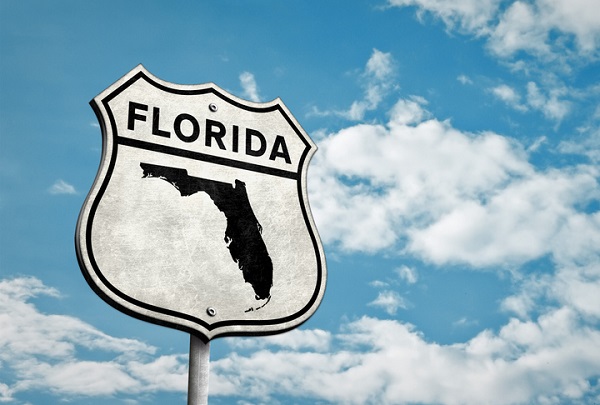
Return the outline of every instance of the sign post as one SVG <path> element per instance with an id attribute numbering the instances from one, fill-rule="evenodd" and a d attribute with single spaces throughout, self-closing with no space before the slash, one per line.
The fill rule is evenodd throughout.
<path id="1" fill-rule="evenodd" d="M 219 336 L 275 334 L 297 327 L 315 312 L 323 297 L 326 279 L 325 257 L 309 206 L 306 187 L 308 163 L 317 148 L 279 98 L 266 103 L 254 103 L 237 98 L 213 84 L 179 85 L 160 80 L 139 65 L 90 101 L 102 127 L 103 151 L 97 175 L 80 213 L 75 239 L 78 260 L 83 274 L 92 289 L 112 307 L 137 318 L 191 333 L 189 404 L 205 403 L 208 390 L 209 341 Z"/>
<path id="2" fill-rule="evenodd" d="M 210 352 L 210 342 L 204 343 L 200 338 L 190 334 L 189 368 L 188 375 L 188 405 L 207 405 L 208 399 Z"/>

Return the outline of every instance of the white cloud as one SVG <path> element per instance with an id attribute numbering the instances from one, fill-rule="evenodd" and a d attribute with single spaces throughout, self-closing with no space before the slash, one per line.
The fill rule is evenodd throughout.
<path id="1" fill-rule="evenodd" d="M 309 186 L 311 206 L 325 243 L 335 244 L 348 251 L 374 252 L 393 248 L 410 252 L 436 264 L 453 263 L 466 263 L 474 266 L 517 265 L 547 254 L 557 257 L 564 253 L 567 245 L 563 236 L 572 218 L 589 216 L 578 209 L 599 196 L 600 190 L 596 180 L 597 170 L 589 165 L 537 171 L 529 162 L 525 147 L 512 139 L 489 132 L 475 134 L 458 131 L 447 122 L 439 122 L 423 109 L 423 101 L 399 100 L 393 108 L 387 125 L 363 124 L 345 128 L 322 139 L 319 144 L 320 149 L 311 168 Z M 592 221 L 587 220 L 580 231 L 595 234 L 600 233 L 600 228 Z M 572 243 L 584 244 L 583 239 L 573 235 Z"/>
<path id="2" fill-rule="evenodd" d="M 398 7 L 415 6 L 419 9 L 419 19 L 425 11 L 429 12 L 442 19 L 449 28 L 457 28 L 462 30 L 479 34 L 483 34 L 487 32 L 487 27 L 488 23 L 494 16 L 497 10 L 500 0 L 462 0 L 458 1 L 446 0 L 389 0 L 389 5 Z"/>
<path id="3" fill-rule="evenodd" d="M 311 169 L 310 191 L 312 208 L 326 242 L 337 242 L 346 250 L 374 251 L 391 247 L 412 227 L 426 224 L 461 201 L 473 199 L 502 185 L 514 175 L 524 175 L 532 171 L 518 145 L 506 138 L 490 133 L 478 135 L 461 133 L 446 123 L 434 119 L 413 123 L 429 115 L 413 100 L 400 100 L 394 108 L 387 128 L 381 125 L 359 125 L 343 129 L 319 142 L 320 150 Z M 347 185 L 344 178 L 353 180 Z"/>
<path id="4" fill-rule="evenodd" d="M 406 281 L 408 284 L 412 284 L 416 283 L 418 279 L 418 276 L 417 271 L 405 265 L 404 265 L 394 270 L 399 276 L 402 280 Z"/>
<path id="5" fill-rule="evenodd" d="M 545 24 L 541 24 L 540 18 L 537 14 L 534 6 L 524 2 L 516 1 L 510 5 L 504 13 L 499 16 L 500 20 L 496 26 L 492 28 L 493 32 L 490 38 L 490 46 L 491 50 L 500 56 L 510 56 L 516 52 L 521 50 L 536 54 L 549 54 L 550 48 L 547 43 L 548 29 Z"/>
<path id="6" fill-rule="evenodd" d="M 365 81 L 365 95 L 364 100 L 354 103 L 348 118 L 355 120 L 361 120 L 364 116 L 364 112 L 376 109 L 385 96 L 386 97 L 393 88 L 395 75 L 395 62 L 391 54 L 382 52 L 374 48 L 372 55 L 367 62 L 363 77 Z"/>
<path id="7" fill-rule="evenodd" d="M 137 380 L 137 383 L 143 386 L 142 391 L 152 392 L 153 391 L 160 391 L 187 392 L 188 376 L 188 355 L 176 354 L 178 355 L 166 355 L 160 356 L 149 361 L 132 360 L 127 363 L 126 368 L 130 375 Z"/>
<path id="8" fill-rule="evenodd" d="M 440 403 L 447 404 L 542 404 L 590 400 L 600 393 L 592 382 L 600 366 L 600 331 L 588 326 L 582 316 L 598 317 L 598 268 L 579 268 L 573 280 L 566 276 L 557 278 L 556 291 L 566 292 L 561 304 L 580 303 L 572 308 L 566 306 L 550 308 L 534 320 L 512 319 L 497 331 L 485 330 L 464 343 L 442 344 L 430 342 L 413 326 L 401 322 L 364 317 L 344 325 L 341 332 L 334 334 L 321 330 L 299 330 L 272 337 L 231 340 L 233 349 L 252 350 L 246 355 L 235 352 L 211 363 L 210 396 L 242 396 L 251 402 L 273 403 L 272 397 L 280 395 L 346 404 Z M 0 281 L 1 367 L 13 373 L 15 380 L 0 383 L 0 401 L 15 402 L 22 391 L 43 390 L 66 400 L 81 397 L 137 395 L 163 390 L 186 392 L 186 355 L 153 356 L 155 349 L 139 341 L 109 337 L 75 318 L 40 313 L 28 300 L 37 295 L 59 296 L 57 291 L 45 286 L 34 277 Z M 112 360 L 80 360 L 77 347 L 114 353 Z M 596 280 L 592 287 L 586 282 L 590 277 Z M 468 320 L 462 319 L 456 325 L 469 324 Z"/>
<path id="9" fill-rule="evenodd" d="M 389 290 L 385 290 L 380 292 L 375 300 L 369 303 L 368 305 L 382 308 L 384 311 L 390 315 L 395 315 L 398 309 L 406 309 L 406 302 L 397 292 Z"/>
<path id="10" fill-rule="evenodd" d="M 322 111 L 314 106 L 311 114 L 321 116 L 336 115 L 354 121 L 358 121 L 362 120 L 367 112 L 374 110 L 379 106 L 382 101 L 394 88 L 394 80 L 396 73 L 396 63 L 390 53 L 385 53 L 373 48 L 373 52 L 367 62 L 364 70 L 361 75 L 361 80 L 363 81 L 364 95 L 361 100 L 354 101 L 347 110 Z"/>
<path id="11" fill-rule="evenodd" d="M 59 178 L 48 190 L 48 192 L 52 194 L 77 194 L 77 192 L 75 188 L 70 184 L 60 179 Z"/>
<path id="12" fill-rule="evenodd" d="M 586 244 L 585 240 L 568 230 L 569 222 L 580 216 L 591 219 L 588 215 L 576 212 L 574 207 L 581 201 L 585 201 L 598 192 L 594 171 L 568 172 L 553 170 L 546 173 L 533 175 L 521 180 L 516 180 L 506 187 L 498 191 L 485 202 L 467 201 L 441 217 L 431 226 L 409 232 L 411 236 L 410 250 L 417 252 L 438 264 L 449 262 L 465 262 L 478 266 L 515 262 L 520 263 L 551 253 L 558 257 L 566 251 L 567 238 L 563 237 L 563 232 L 567 233 L 579 247 Z M 600 234 L 600 227 L 590 220 L 580 231 L 594 235 Z"/>
<path id="13" fill-rule="evenodd" d="M 595 51 L 600 41 L 600 12 L 594 0 L 540 0 L 537 2 L 538 14 L 540 18 L 540 23 L 548 27 L 548 30 L 557 30 L 575 37 L 575 41 L 579 49 L 585 53 Z"/>
<path id="14" fill-rule="evenodd" d="M 600 319 L 600 271 L 597 262 L 588 266 L 578 267 L 573 266 L 560 269 L 556 277 L 552 279 L 549 287 L 553 296 L 557 297 L 563 305 L 568 305 L 574 308 L 583 315 L 597 320 Z M 597 244 L 598 238 L 595 241 Z"/>
<path id="15" fill-rule="evenodd" d="M 600 343 L 600 332 L 580 325 L 575 313 L 567 309 L 556 309 L 542 316 L 536 321 L 521 321 L 513 319 L 496 333 L 486 330 L 464 344 L 442 345 L 428 342 L 412 326 L 398 322 L 364 317 L 347 325 L 342 333 L 334 337 L 340 348 L 329 353 L 278 351 L 259 351 L 246 356 L 236 354 L 213 363 L 212 369 L 216 377 L 234 387 L 236 391 L 227 393 L 266 401 L 273 395 L 288 395 L 345 404 L 389 404 L 406 403 L 485 404 L 496 405 L 528 403 L 533 404 L 556 403 L 582 399 L 599 393 L 587 380 L 596 378 L 600 362 L 600 354 L 596 349 Z M 256 370 L 270 370 L 258 374 Z"/>
<path id="16" fill-rule="evenodd" d="M 30 360 L 24 361 L 17 366 L 13 366 L 16 370 L 21 380 L 18 386 L 17 390 L 47 389 L 59 395 L 82 395 L 87 396 L 110 395 L 122 392 L 140 392 L 139 382 L 130 377 L 118 363 L 112 362 L 86 361 L 76 360 L 55 364 Z"/>
<path id="17" fill-rule="evenodd" d="M 539 111 L 548 119 L 560 123 L 568 115 L 577 109 L 574 104 L 583 97 L 596 93 L 593 88 L 583 89 L 571 88 L 582 69 L 596 63 L 600 55 L 600 12 L 596 0 L 484 0 L 387 0 L 389 7 L 415 7 L 420 20 L 427 13 L 443 21 L 448 30 L 484 39 L 491 54 L 510 67 L 513 73 L 520 73 L 522 78 L 529 82 L 524 90 L 502 84 L 489 89 L 493 95 L 518 111 Z M 472 80 L 462 73 L 456 78 L 463 84 L 472 84 Z"/>
<path id="18" fill-rule="evenodd" d="M 7 385 L 3 383 L 0 383 L 0 402 L 12 402 L 15 400 L 12 395 L 13 393 L 11 388 Z"/>
<path id="19" fill-rule="evenodd" d="M 244 72 L 240 74 L 239 79 L 242 86 L 243 91 L 243 95 L 251 101 L 256 102 L 261 102 L 261 97 L 259 96 L 259 92 L 257 83 L 253 74 L 249 72 Z"/>
<path id="20" fill-rule="evenodd" d="M 560 87 L 551 87 L 547 95 L 543 93 L 535 82 L 529 81 L 526 87 L 526 102 L 522 103 L 520 94 L 513 88 L 505 84 L 499 85 L 490 89 L 491 93 L 511 107 L 520 111 L 537 110 L 543 113 L 546 118 L 559 122 L 571 111 L 571 103 L 561 98 L 567 94 L 567 90 Z"/>
<path id="21" fill-rule="evenodd" d="M 390 112 L 390 124 L 394 126 L 415 124 L 419 123 L 430 117 L 430 113 L 423 107 L 428 103 L 423 97 L 412 96 L 407 100 L 401 99 L 397 101 Z"/>
<path id="22" fill-rule="evenodd" d="M 367 329 L 354 329 L 360 322 L 350 324 L 351 332 L 333 337 L 332 349 L 340 339 L 349 345 L 328 354 L 322 351 L 316 363 L 339 364 L 338 369 L 302 369 L 302 373 L 327 382 L 328 387 L 353 387 L 352 391 L 332 388 L 320 390 L 309 380 L 297 381 L 293 370 L 270 377 L 263 384 L 275 394 L 299 395 L 339 403 L 544 404 L 570 402 L 589 403 L 600 396 L 595 380 L 600 364 L 600 355 L 583 355 L 600 343 L 597 323 L 600 316 L 600 214 L 587 209 L 600 199 L 599 169 L 591 164 L 538 169 L 529 162 L 529 155 L 547 140 L 543 136 L 527 147 L 513 139 L 490 132 L 470 133 L 454 128 L 449 121 L 439 121 L 426 110 L 426 100 L 414 97 L 399 100 L 389 113 L 389 122 L 354 125 L 320 137 L 319 149 L 310 170 L 309 189 L 312 210 L 324 242 L 350 252 L 401 252 L 440 266 L 456 263 L 470 266 L 508 270 L 515 289 L 501 301 L 500 309 L 515 317 L 497 331 L 485 330 L 467 342 L 447 346 L 429 342 L 410 325 L 364 318 Z M 506 85 L 492 90 L 497 97 L 515 108 L 535 110 L 556 121 L 562 120 L 571 109 L 561 86 L 541 87 L 531 80 L 523 94 Z M 393 315 L 406 304 L 401 296 L 382 283 L 375 285 L 384 289 L 371 304 Z M 597 150 L 591 139 L 585 147 L 574 142 L 562 142 L 560 150 L 590 154 Z M 230 381 L 244 381 L 242 366 L 231 374 L 229 369 L 220 376 Z M 287 362 L 307 362 L 302 354 L 285 352 Z M 455 327 L 473 326 L 477 321 L 464 317 L 454 322 Z M 280 361 L 278 352 L 262 352 L 261 357 L 275 363 Z M 396 271 L 409 284 L 413 278 L 409 267 Z M 525 271 L 520 265 L 543 257 L 544 261 Z M 235 357 L 239 365 L 256 358 Z M 380 328 L 391 328 L 387 339 Z M 293 381 L 282 386 L 273 380 Z M 301 385 L 292 392 L 287 387 Z M 403 364 L 393 368 L 384 364 Z"/>
<path id="23" fill-rule="evenodd" d="M 570 103 L 565 100 L 559 100 L 559 97 L 565 94 L 566 90 L 558 88 L 555 88 L 551 90 L 549 95 L 544 95 L 534 81 L 527 84 L 527 102 L 531 107 L 540 111 L 547 117 L 560 122 L 568 113 L 570 109 Z"/>
<path id="24" fill-rule="evenodd" d="M 394 61 L 390 53 L 385 53 L 375 49 L 367 62 L 365 70 L 365 75 L 374 82 L 378 81 L 381 82 L 387 82 L 391 78 L 393 78 L 395 69 L 394 65 Z"/>
<path id="25" fill-rule="evenodd" d="M 492 94 L 509 105 L 515 108 L 523 111 L 528 109 L 520 104 L 521 98 L 519 94 L 511 87 L 505 84 L 500 85 L 495 87 L 491 89 Z"/>
<path id="26" fill-rule="evenodd" d="M 5 279 L 0 281 L 0 355 L 0 369 L 12 376 L 12 381 L 5 380 L 0 387 L 0 401 L 18 398 L 21 392 L 35 390 L 48 391 L 64 399 L 77 396 L 104 396 L 108 395 L 149 393 L 161 390 L 182 391 L 187 390 L 187 356 L 155 356 L 155 348 L 137 340 L 109 336 L 90 325 L 74 317 L 41 313 L 30 301 L 31 298 L 42 295 L 59 297 L 57 290 L 46 286 L 37 278 L 25 278 Z M 82 349 L 98 354 L 103 353 L 108 360 L 85 360 L 79 358 Z"/>
<path id="27" fill-rule="evenodd" d="M 534 152 L 538 150 L 541 146 L 545 144 L 548 140 L 546 136 L 540 136 L 530 145 L 527 147 L 527 151 L 530 152 Z"/>
<path id="28" fill-rule="evenodd" d="M 600 40 L 600 13 L 595 0 L 557 0 L 507 1 L 491 0 L 481 1 L 471 0 L 388 0 L 388 5 L 400 7 L 413 6 L 417 7 L 419 17 L 427 12 L 442 20 L 449 29 L 457 29 L 461 32 L 486 37 L 491 50 L 500 57 L 510 57 L 521 51 L 548 59 L 563 58 L 570 39 L 574 40 L 578 54 L 584 56 L 594 55 L 597 51 Z"/>
<path id="29" fill-rule="evenodd" d="M 594 163 L 600 162 L 600 128 L 595 128 L 588 132 L 583 140 L 564 140 L 559 143 L 558 149 L 561 153 L 570 154 L 577 154 L 586 156 Z"/>
<path id="30" fill-rule="evenodd" d="M 325 351 L 330 348 L 331 338 L 331 333 L 327 331 L 318 329 L 305 330 L 301 329 L 294 329 L 294 330 L 281 334 L 256 338 L 239 338 L 239 337 L 228 339 L 229 346 L 235 349 L 252 349 L 263 348 L 269 346 L 275 346 L 283 349 L 300 350 L 308 349 L 318 351 Z"/>

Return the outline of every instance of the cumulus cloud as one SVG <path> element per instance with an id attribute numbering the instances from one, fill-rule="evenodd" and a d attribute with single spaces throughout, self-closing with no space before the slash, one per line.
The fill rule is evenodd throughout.
<path id="1" fill-rule="evenodd" d="M 58 291 L 45 285 L 38 279 L 31 277 L 0 280 L 0 282 L 0 364 L 0 369 L 13 375 L 12 381 L 5 380 L 0 386 L 0 401 L 15 401 L 21 392 L 35 390 L 48 391 L 62 398 L 100 396 L 147 393 L 159 390 L 185 392 L 187 388 L 187 355 L 157 356 L 155 348 L 137 340 L 113 337 L 74 317 L 41 313 L 30 300 L 37 296 L 59 297 Z M 83 350 L 103 354 L 109 359 L 104 361 L 81 359 Z"/>
<path id="2" fill-rule="evenodd" d="M 561 33 L 563 37 L 573 37 L 580 53 L 586 55 L 596 51 L 600 37 L 600 14 L 593 0 L 578 0 L 574 1 L 560 0 L 537 0 L 531 4 L 518 1 L 511 4 L 503 14 L 491 37 L 491 48 L 500 55 L 513 53 L 519 50 L 531 51 L 535 53 L 547 54 L 560 48 L 560 41 L 550 41 L 552 31 Z"/>
<path id="3" fill-rule="evenodd" d="M 325 351 L 329 349 L 332 337 L 330 332 L 318 329 L 307 330 L 295 329 L 286 333 L 256 338 L 239 338 L 239 337 L 228 339 L 229 346 L 235 349 L 255 349 L 275 346 L 283 349 Z"/>
<path id="4" fill-rule="evenodd" d="M 420 19 L 426 12 L 442 20 L 449 29 L 455 29 L 461 32 L 487 38 L 489 47 L 499 57 L 510 57 L 521 51 L 545 58 L 560 58 L 565 52 L 566 43 L 573 41 L 580 56 L 588 56 L 596 54 L 600 40 L 600 14 L 595 0 L 534 0 L 529 2 L 490 0 L 480 1 L 471 0 L 388 0 L 389 6 L 402 7 L 415 6 Z"/>
<path id="5" fill-rule="evenodd" d="M 548 254 L 554 254 L 555 258 L 565 253 L 565 233 L 576 239 L 579 245 L 585 241 L 569 230 L 569 221 L 581 215 L 591 221 L 585 228 L 592 235 L 600 235 L 600 229 L 590 215 L 577 212 L 576 205 L 597 193 L 596 174 L 594 169 L 589 171 L 577 171 L 567 172 L 552 170 L 542 174 L 537 173 L 524 179 L 515 180 L 509 185 L 498 191 L 485 202 L 467 201 L 441 217 L 428 227 L 411 231 L 410 249 L 423 255 L 438 264 L 457 261 L 479 266 L 513 262 L 520 263 Z"/>
<path id="6" fill-rule="evenodd" d="M 364 317 L 346 325 L 342 331 L 334 336 L 337 350 L 325 353 L 278 350 L 261 350 L 248 355 L 233 354 L 228 358 L 216 361 L 211 365 L 215 378 L 235 389 L 226 393 L 268 402 L 270 396 L 287 395 L 346 404 L 391 404 L 404 403 L 487 404 L 495 405 L 528 403 L 535 404 L 554 403 L 592 398 L 599 393 L 589 381 L 595 378 L 600 362 L 600 353 L 595 349 L 600 342 L 600 332 L 580 325 L 576 313 L 567 309 L 556 309 L 545 314 L 535 321 L 512 320 L 497 332 L 485 330 L 466 343 L 445 345 L 428 342 L 413 326 L 401 322 Z M 263 374 L 255 370 L 270 370 Z"/>
<path id="7" fill-rule="evenodd" d="M 489 92 L 512 108 L 522 112 L 540 112 L 548 119 L 560 123 L 569 115 L 577 112 L 576 103 L 581 100 L 582 94 L 586 97 L 595 94 L 595 89 L 576 89 L 572 87 L 577 81 L 578 72 L 583 72 L 582 68 L 595 64 L 600 56 L 600 12 L 595 0 L 533 0 L 529 1 L 515 0 L 387 0 L 388 7 L 415 7 L 419 20 L 428 14 L 442 21 L 448 30 L 471 36 L 484 40 L 490 53 L 512 69 L 512 73 L 520 73 L 527 84 L 522 88 L 502 84 L 489 88 Z M 472 84 L 471 78 L 460 74 L 457 78 L 462 84 Z"/>
<path id="8" fill-rule="evenodd" d="M 410 252 L 433 264 L 464 263 L 474 266 L 491 266 L 512 263 L 517 265 L 547 254 L 558 256 L 564 253 L 567 233 L 579 243 L 580 238 L 568 231 L 569 221 L 579 216 L 586 219 L 586 233 L 596 235 L 600 229 L 580 207 L 598 198 L 597 169 L 592 166 L 579 166 L 560 169 L 536 170 L 529 162 L 525 147 L 513 139 L 490 132 L 468 133 L 454 128 L 450 123 L 433 118 L 424 110 L 423 103 L 410 99 L 402 99 L 392 108 L 388 125 L 362 124 L 345 128 L 324 138 L 312 167 L 309 188 L 312 208 L 324 241 L 348 251 L 374 252 L 391 249 Z"/>
<path id="9" fill-rule="evenodd" d="M 562 165 L 558 167 L 535 168 L 528 156 L 547 140 L 543 135 L 528 147 L 512 138 L 488 131 L 473 133 L 457 129 L 448 121 L 440 121 L 426 110 L 427 101 L 419 96 L 400 99 L 389 112 L 387 123 L 361 123 L 321 136 L 309 180 L 311 206 L 325 243 L 349 252 L 397 253 L 414 256 L 440 267 L 451 264 L 509 270 L 514 291 L 500 302 L 500 309 L 513 318 L 497 330 L 484 330 L 467 342 L 445 345 L 429 342 L 415 327 L 399 322 L 366 318 L 349 324 L 347 331 L 332 338 L 332 348 L 342 341 L 339 351 L 320 353 L 320 363 L 339 364 L 338 369 L 314 369 L 302 371 L 326 380 L 330 387 L 351 387 L 355 390 L 315 390 L 307 380 L 295 394 L 340 403 L 433 403 L 456 404 L 483 403 L 498 404 L 588 402 L 597 400 L 600 394 L 596 380 L 600 357 L 583 355 L 600 343 L 597 323 L 600 317 L 600 216 L 596 206 L 600 200 L 599 171 L 595 164 Z M 539 111 L 552 120 L 561 121 L 571 108 L 560 85 L 547 89 L 530 80 L 523 92 L 504 84 L 489 90 L 497 97 L 515 109 Z M 405 305 L 400 295 L 388 289 L 391 283 L 375 282 L 371 285 L 384 289 L 372 303 L 392 316 Z M 562 152 L 587 154 L 594 164 L 599 142 L 593 137 L 581 143 L 563 141 L 558 148 Z M 405 266 L 395 271 L 406 283 L 417 282 L 416 272 Z M 541 264 L 525 271 L 522 265 L 538 258 Z M 289 392 L 287 387 L 274 383 L 273 393 Z M 277 363 L 279 352 L 260 353 Z M 467 317 L 453 323 L 457 327 L 471 324 Z M 305 361 L 296 358 L 286 351 L 288 361 Z M 230 368 L 221 375 L 231 379 Z M 277 378 L 294 379 L 293 375 L 281 375 Z"/>
<path id="10" fill-rule="evenodd" d="M 546 54 L 550 52 L 550 47 L 547 41 L 549 28 L 547 24 L 543 24 L 540 17 L 537 13 L 535 7 L 527 3 L 516 1 L 500 16 L 498 24 L 493 27 L 490 37 L 490 47 L 494 52 L 500 56 L 509 56 L 520 50 L 536 54 Z"/>
<path id="11" fill-rule="evenodd" d="M 337 334 L 317 329 L 301 330 L 265 338 L 229 339 L 233 353 L 211 362 L 210 395 L 242 397 L 253 402 L 273 402 L 278 395 L 344 404 L 442 403 L 447 404 L 542 404 L 592 400 L 600 394 L 594 380 L 600 365 L 600 333 L 585 320 L 600 319 L 598 300 L 600 287 L 597 269 L 586 267 L 556 278 L 555 289 L 561 302 L 532 319 L 513 318 L 496 331 L 484 330 L 464 343 L 440 344 L 428 341 L 414 326 L 403 322 L 365 317 L 346 323 Z M 4 371 L 10 370 L 15 378 L 0 384 L 0 401 L 15 402 L 23 391 L 42 390 L 53 393 L 62 399 L 148 393 L 161 390 L 185 392 L 187 368 L 185 355 L 156 356 L 156 348 L 135 340 L 110 337 L 76 318 L 40 313 L 29 300 L 40 295 L 59 297 L 58 291 L 48 287 L 35 278 L 18 278 L 0 281 L 0 348 L 0 365 Z M 114 355 L 108 360 L 83 360 L 78 348 Z M 457 325 L 469 322 L 459 319 Z"/>

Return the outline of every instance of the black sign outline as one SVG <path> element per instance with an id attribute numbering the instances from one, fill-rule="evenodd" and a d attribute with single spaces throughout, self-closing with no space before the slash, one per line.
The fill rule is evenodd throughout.
<path id="1" fill-rule="evenodd" d="M 300 318 L 315 307 L 316 300 L 324 293 L 325 279 L 325 264 L 321 260 L 324 255 L 316 233 L 304 203 L 305 180 L 301 174 L 305 167 L 307 155 L 311 149 L 311 145 L 300 130 L 279 103 L 263 107 L 250 106 L 238 102 L 212 86 L 207 87 L 182 89 L 168 86 L 158 82 L 148 75 L 141 64 L 123 77 L 129 76 L 137 70 L 135 74 L 101 100 L 102 105 L 107 113 L 113 139 L 111 154 L 108 159 L 108 168 L 100 186 L 96 187 L 97 177 L 86 199 L 79 217 L 75 241 L 77 256 L 81 272 L 90 286 L 103 300 L 116 309 L 133 317 L 148 322 L 188 332 L 197 336 L 205 342 L 218 336 L 268 335 L 283 332 L 297 327 L 306 320 L 288 327 L 275 330 L 253 331 L 227 331 L 215 334 L 210 338 L 194 328 L 137 312 L 116 301 L 102 290 L 92 278 L 79 248 L 79 230 L 83 220 L 84 210 L 93 191 L 98 190 L 85 221 L 87 257 L 94 273 L 102 283 L 107 288 L 116 296 L 137 307 L 194 323 L 210 331 L 231 326 L 272 326 L 284 324 Z M 197 317 L 145 303 L 127 295 L 110 283 L 102 273 L 94 257 L 92 242 L 92 228 L 96 210 L 107 188 L 114 170 L 119 145 L 140 147 L 162 153 L 171 154 L 188 158 L 262 173 L 296 180 L 300 208 L 315 254 L 317 265 L 317 278 L 314 291 L 308 303 L 299 311 L 285 317 L 266 320 L 231 320 L 209 323 Z M 212 93 L 224 101 L 243 110 L 256 113 L 279 112 L 301 140 L 306 145 L 299 162 L 297 172 L 287 171 L 201 153 L 160 145 L 119 136 L 115 118 L 109 105 L 110 101 L 139 80 L 142 80 L 164 92 L 182 95 L 195 95 Z M 103 149 L 101 166 L 107 159 L 105 150 L 108 134 L 105 120 L 96 99 L 91 99 L 90 104 L 101 126 Z M 100 176 L 100 168 L 96 176 Z"/>

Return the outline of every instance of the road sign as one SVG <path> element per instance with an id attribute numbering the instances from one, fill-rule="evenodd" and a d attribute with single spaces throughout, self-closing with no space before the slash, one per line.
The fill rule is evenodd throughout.
<path id="1" fill-rule="evenodd" d="M 103 142 L 102 158 L 96 179 L 80 213 L 76 237 L 78 259 L 84 276 L 96 293 L 114 307 L 137 318 L 187 331 L 207 341 L 222 335 L 270 334 L 296 327 L 313 314 L 323 297 L 326 277 L 325 257 L 309 207 L 306 189 L 307 165 L 317 148 L 281 101 L 254 103 L 237 98 L 213 84 L 178 85 L 155 78 L 141 64 L 91 101 L 102 128 Z"/>

